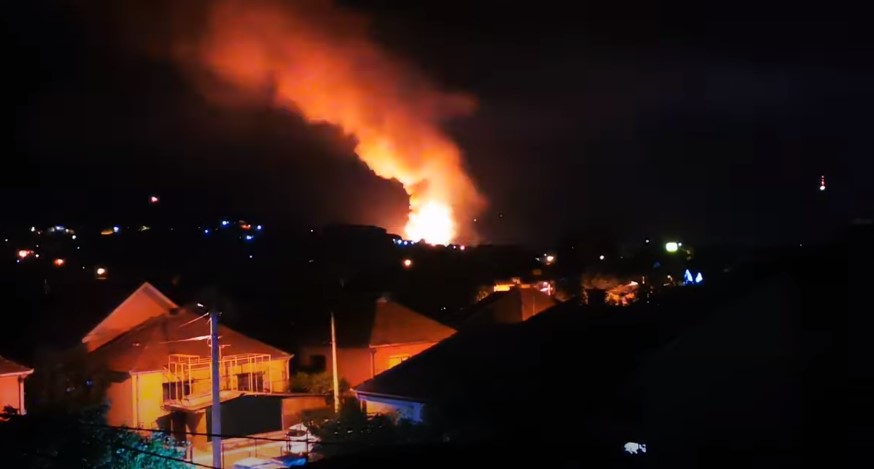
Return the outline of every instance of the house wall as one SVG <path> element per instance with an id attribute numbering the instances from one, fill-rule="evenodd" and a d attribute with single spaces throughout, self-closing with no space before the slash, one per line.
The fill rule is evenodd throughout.
<path id="1" fill-rule="evenodd" d="M 134 416 L 137 422 L 137 426 L 144 428 L 158 428 L 158 419 L 163 416 L 169 413 L 163 409 L 163 388 L 162 386 L 164 379 L 162 372 L 154 372 L 150 373 L 140 373 L 132 376 Z"/>
<path id="2" fill-rule="evenodd" d="M 375 374 L 379 374 L 387 370 L 396 364 L 397 360 L 392 358 L 411 357 L 420 353 L 436 344 L 435 342 L 429 342 L 427 343 L 408 344 L 374 347 L 374 370 Z"/>
<path id="3" fill-rule="evenodd" d="M 337 352 L 338 358 L 338 375 L 349 383 L 353 387 L 369 379 L 373 376 L 370 350 L 366 348 L 338 348 Z M 312 366 L 312 357 L 315 355 L 321 355 L 325 357 L 326 371 L 330 372 L 332 368 L 331 346 L 308 346 L 301 349 L 298 355 L 300 359 L 300 364 L 305 367 Z"/>
<path id="4" fill-rule="evenodd" d="M 298 395 L 285 398 L 282 401 L 282 416 L 283 428 L 287 428 L 301 422 L 301 413 L 308 410 L 320 409 L 329 407 L 328 400 L 325 396 L 319 395 Z"/>
<path id="5" fill-rule="evenodd" d="M 290 390 L 289 367 L 290 359 L 287 358 L 283 359 L 271 360 L 268 365 L 269 368 L 268 375 L 265 380 L 269 379 L 271 392 L 286 392 Z"/>
<path id="6" fill-rule="evenodd" d="M 133 410 L 134 401 L 131 388 L 132 378 L 129 377 L 120 382 L 114 382 L 110 384 L 106 392 L 106 397 L 109 402 L 109 408 L 107 412 L 107 422 L 109 425 L 124 426 L 137 426 Z"/>
<path id="7" fill-rule="evenodd" d="M 363 403 L 365 410 L 368 415 L 383 414 L 394 414 L 399 418 L 419 423 L 423 422 L 423 411 L 424 405 L 423 403 L 393 399 L 389 398 L 358 395 L 359 401 Z"/>
<path id="8" fill-rule="evenodd" d="M 24 413 L 23 402 L 24 402 L 21 385 L 19 381 L 20 376 L 18 375 L 0 377 L 0 413 L 5 406 L 10 406 L 16 409 L 22 414 Z"/>

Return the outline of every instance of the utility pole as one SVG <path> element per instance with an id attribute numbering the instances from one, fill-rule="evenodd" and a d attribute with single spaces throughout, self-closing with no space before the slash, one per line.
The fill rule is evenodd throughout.
<path id="1" fill-rule="evenodd" d="M 222 452 L 221 431 L 220 385 L 220 351 L 218 327 L 218 321 L 219 313 L 214 309 L 209 311 L 210 319 L 211 364 L 211 376 L 212 380 L 211 384 L 212 398 L 211 421 L 212 446 L 213 460 L 213 466 L 217 468 L 222 468 Z"/>
<path id="2" fill-rule="evenodd" d="M 336 415 L 339 411 L 340 406 L 339 395 L 339 380 L 338 375 L 337 352 L 334 312 L 331 312 L 331 337 L 332 357 L 333 387 L 334 409 Z"/>

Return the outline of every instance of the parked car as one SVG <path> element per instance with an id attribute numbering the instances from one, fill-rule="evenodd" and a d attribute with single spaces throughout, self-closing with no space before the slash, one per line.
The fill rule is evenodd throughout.
<path id="1" fill-rule="evenodd" d="M 294 454 L 307 454 L 312 452 L 316 444 L 320 441 L 319 437 L 313 434 L 303 423 L 300 423 L 289 427 L 286 433 L 288 439 L 287 452 Z"/>

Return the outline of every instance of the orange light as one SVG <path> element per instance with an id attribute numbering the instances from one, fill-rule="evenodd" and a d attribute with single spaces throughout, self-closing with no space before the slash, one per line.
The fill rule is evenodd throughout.
<path id="1" fill-rule="evenodd" d="M 248 224 L 242 224 L 241 227 L 244 230 L 249 230 L 251 229 L 251 225 L 247 223 Z"/>
<path id="2" fill-rule="evenodd" d="M 409 268 L 411 267 L 413 263 L 411 259 L 404 259 L 402 263 L 405 268 Z"/>
<path id="3" fill-rule="evenodd" d="M 19 258 L 25 258 L 32 254 L 32 251 L 28 250 L 19 250 L 18 253 L 17 252 Z"/>
<path id="4" fill-rule="evenodd" d="M 96 270 L 96 274 L 99 276 L 105 276 L 107 273 L 107 269 L 102 267 L 98 267 Z"/>
<path id="5" fill-rule="evenodd" d="M 55 260 L 54 258 L 53 264 L 58 267 L 60 267 L 64 265 L 65 264 L 65 260 L 61 258 L 56 258 Z"/>
<path id="6" fill-rule="evenodd" d="M 112 235 L 116 232 L 111 228 L 106 229 L 102 230 L 100 234 L 104 236 L 107 236 Z"/>

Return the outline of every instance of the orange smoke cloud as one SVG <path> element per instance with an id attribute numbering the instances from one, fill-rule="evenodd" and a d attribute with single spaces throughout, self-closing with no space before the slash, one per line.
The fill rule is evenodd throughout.
<path id="1" fill-rule="evenodd" d="M 361 16 L 336 6 L 328 0 L 299 0 L 292 2 L 221 0 L 212 6 L 205 33 L 194 48 L 195 60 L 219 78 L 238 87 L 254 90 L 270 89 L 274 105 L 298 111 L 310 122 L 326 122 L 337 126 L 357 139 L 356 154 L 378 176 L 399 181 L 410 198 L 410 212 L 406 232 L 408 238 L 442 244 L 455 240 L 462 228 L 457 223 L 462 216 L 469 220 L 485 203 L 464 169 L 459 148 L 439 127 L 443 120 L 472 112 L 474 101 L 465 95 L 440 92 L 392 58 L 367 38 L 367 23 Z"/>

